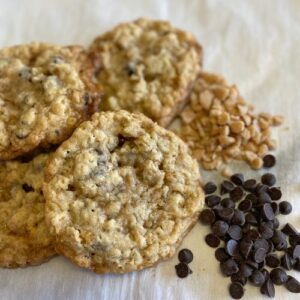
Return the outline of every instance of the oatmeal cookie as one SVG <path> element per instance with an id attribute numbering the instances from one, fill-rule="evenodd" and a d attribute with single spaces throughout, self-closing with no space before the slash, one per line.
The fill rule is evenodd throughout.
<path id="1" fill-rule="evenodd" d="M 140 112 L 144 114 L 165 127 L 170 123 L 176 114 L 180 112 L 186 102 L 188 94 L 199 70 L 202 62 L 202 48 L 191 34 L 174 28 L 169 22 L 139 19 L 133 22 L 121 24 L 111 31 L 104 34 L 95 39 L 90 48 L 91 55 L 100 59 L 100 64 L 96 76 L 96 80 L 104 94 L 103 99 L 100 105 L 101 110 L 118 110 L 123 109 L 133 112 Z"/>
<path id="2" fill-rule="evenodd" d="M 46 221 L 49 225 L 52 234 L 56 236 L 56 250 L 80 266 L 88 268 L 98 273 L 123 273 L 150 267 L 159 261 L 171 257 L 184 236 L 195 223 L 203 203 L 203 192 L 199 183 L 200 177 L 197 162 L 189 155 L 187 147 L 176 135 L 162 128 L 142 114 L 132 114 L 125 111 L 95 113 L 91 120 L 81 124 L 70 138 L 61 145 L 50 160 L 45 173 L 44 193 L 46 200 Z"/>
<path id="3" fill-rule="evenodd" d="M 38 264 L 48 259 L 55 254 L 53 242 L 45 222 L 45 200 L 43 196 L 42 189 L 44 167 L 50 154 L 41 154 L 28 163 L 17 161 L 4 162 L 0 163 L 0 266 L 12 268 Z"/>
<path id="4" fill-rule="evenodd" d="M 99 98 L 91 82 L 93 64 L 80 46 L 63 47 L 38 43 L 11 47 L 0 50 L 0 160 L 9 160 L 30 152 L 34 149 L 60 143 L 68 137 L 79 123 L 88 118 L 98 105 Z"/>

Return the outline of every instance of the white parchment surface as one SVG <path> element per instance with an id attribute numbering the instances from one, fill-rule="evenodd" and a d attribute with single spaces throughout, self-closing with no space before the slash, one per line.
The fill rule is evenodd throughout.
<path id="1" fill-rule="evenodd" d="M 88 45 L 95 36 L 102 33 L 121 21 L 128 21 L 143 16 L 169 20 L 179 27 L 193 32 L 205 48 L 204 69 L 222 74 L 231 82 L 237 84 L 242 94 L 250 102 L 255 104 L 257 111 L 265 111 L 286 116 L 286 122 L 276 133 L 280 146 L 276 154 L 279 161 L 274 169 L 278 176 L 278 184 L 282 187 L 285 199 L 290 200 L 294 208 L 293 214 L 286 217 L 281 217 L 282 222 L 292 222 L 300 231 L 300 1 L 278 0 L 109 0 L 18 0 L 0 0 L 0 47 L 35 41 L 41 41 L 62 44 L 78 44 Z M 178 262 L 176 257 L 153 268 L 139 272 L 119 276 L 111 275 L 100 276 L 76 266 L 60 256 L 40 266 L 14 270 L 0 269 L 0 299 L 6 300 L 13 299 L 68 299 L 72 300 L 91 299 L 127 300 L 132 299 L 161 299 L 165 300 L 188 299 L 202 299 L 207 300 L 230 299 L 227 291 L 229 279 L 221 276 L 218 265 L 214 257 L 214 251 L 205 244 L 203 240 L 208 229 L 197 224 L 184 241 L 183 246 L 191 249 L 194 253 L 194 260 L 191 265 L 194 274 L 186 279 L 180 279 L 175 276 L 174 265 Z M 276 287 L 276 299 L 300 299 L 299 295 L 286 292 L 285 287 Z M 244 299 L 267 299 L 259 294 L 258 289 L 247 285 Z M 248 175 L 258 175 L 243 164 L 233 165 L 235 171 L 242 169 Z M 216 173 L 202 173 L 205 179 L 210 177 L 217 178 Z M 300 274 L 290 272 L 300 280 Z"/>

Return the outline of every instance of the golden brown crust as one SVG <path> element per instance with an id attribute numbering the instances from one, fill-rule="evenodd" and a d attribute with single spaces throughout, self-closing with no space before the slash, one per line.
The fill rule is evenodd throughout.
<path id="1" fill-rule="evenodd" d="M 95 39 L 90 48 L 91 57 L 97 57 L 101 62 L 96 75 L 100 90 L 104 92 L 101 110 L 117 110 L 124 109 L 131 112 L 141 112 L 162 126 L 168 125 L 185 101 L 189 90 L 199 71 L 202 63 L 202 48 L 191 34 L 173 27 L 169 22 L 146 19 L 139 19 L 133 22 L 120 24 L 112 30 Z"/>
<path id="2" fill-rule="evenodd" d="M 27 45 L 23 45 L 6 48 L 0 51 L 0 156 L 0 160 L 9 160 L 30 152 L 37 148 L 46 147 L 52 144 L 59 144 L 68 137 L 79 124 L 90 116 L 99 102 L 99 93 L 96 93 L 91 78 L 93 70 L 93 64 L 88 57 L 82 47 L 78 46 L 63 47 L 39 43 L 34 43 Z"/>
<path id="3" fill-rule="evenodd" d="M 148 267 L 173 255 L 179 243 L 194 223 L 203 204 L 203 194 L 200 184 L 200 177 L 198 165 L 191 157 L 186 146 L 178 137 L 162 128 L 141 114 L 133 114 L 123 111 L 95 114 L 90 121 L 82 123 L 72 136 L 60 146 L 51 159 L 46 169 L 44 191 L 46 202 L 46 219 L 53 234 L 56 238 L 56 249 L 79 265 L 93 270 L 98 273 L 123 273 Z"/>

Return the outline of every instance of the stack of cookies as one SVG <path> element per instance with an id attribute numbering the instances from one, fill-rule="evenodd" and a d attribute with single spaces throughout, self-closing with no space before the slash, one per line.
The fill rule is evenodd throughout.
<path id="1" fill-rule="evenodd" d="M 164 129 L 183 109 L 201 68 L 202 49 L 193 36 L 177 29 L 167 22 L 140 19 L 134 22 L 120 25 L 111 31 L 97 38 L 87 50 L 79 46 L 64 47 L 37 43 L 12 47 L 0 50 L 0 253 L 0 267 L 21 267 L 38 264 L 58 253 L 64 255 L 80 266 L 91 269 L 98 273 L 121 273 L 143 269 L 172 256 L 185 235 L 195 223 L 203 204 L 203 195 L 197 161 L 192 158 L 186 144 L 173 133 Z"/>

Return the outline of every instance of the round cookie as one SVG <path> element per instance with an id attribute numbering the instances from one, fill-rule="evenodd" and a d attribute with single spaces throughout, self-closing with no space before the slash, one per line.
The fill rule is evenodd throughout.
<path id="1" fill-rule="evenodd" d="M 30 152 L 39 147 L 46 147 L 52 144 L 58 144 L 69 137 L 78 124 L 87 119 L 95 110 L 99 104 L 99 98 L 91 82 L 93 71 L 93 64 L 84 51 L 80 46 L 63 47 L 38 43 L 11 47 L 0 50 L 0 160 L 9 160 Z"/>
<path id="2" fill-rule="evenodd" d="M 12 268 L 15 267 L 22 267 L 39 264 L 48 259 L 56 253 L 54 248 L 53 241 L 45 222 L 45 200 L 43 196 L 42 189 L 44 168 L 50 154 L 41 154 L 25 164 L 19 161 L 4 162 L 0 163 L 0 266 Z"/>
<path id="3" fill-rule="evenodd" d="M 193 226 L 203 205 L 203 193 L 199 182 L 200 176 L 197 162 L 189 155 L 187 146 L 174 134 L 162 128 L 142 114 L 132 114 L 125 111 L 95 113 L 90 121 L 83 122 L 72 136 L 60 146 L 50 160 L 45 173 L 44 193 L 46 200 L 46 218 L 52 234 L 56 236 L 56 250 L 80 266 L 88 268 L 98 273 L 122 273 L 143 269 L 172 256 L 185 235 Z"/>
<path id="4" fill-rule="evenodd" d="M 197 42 L 193 35 L 175 28 L 168 22 L 146 19 L 139 19 L 133 22 L 120 24 L 111 31 L 104 34 L 95 39 L 90 48 L 91 56 L 99 58 L 100 64 L 96 73 L 96 80 L 104 94 L 100 106 L 101 110 L 117 110 L 124 109 L 131 112 L 141 112 L 164 127 L 168 125 L 176 115 L 181 111 L 187 100 L 187 96 L 198 73 L 202 62 L 202 48 Z"/>

